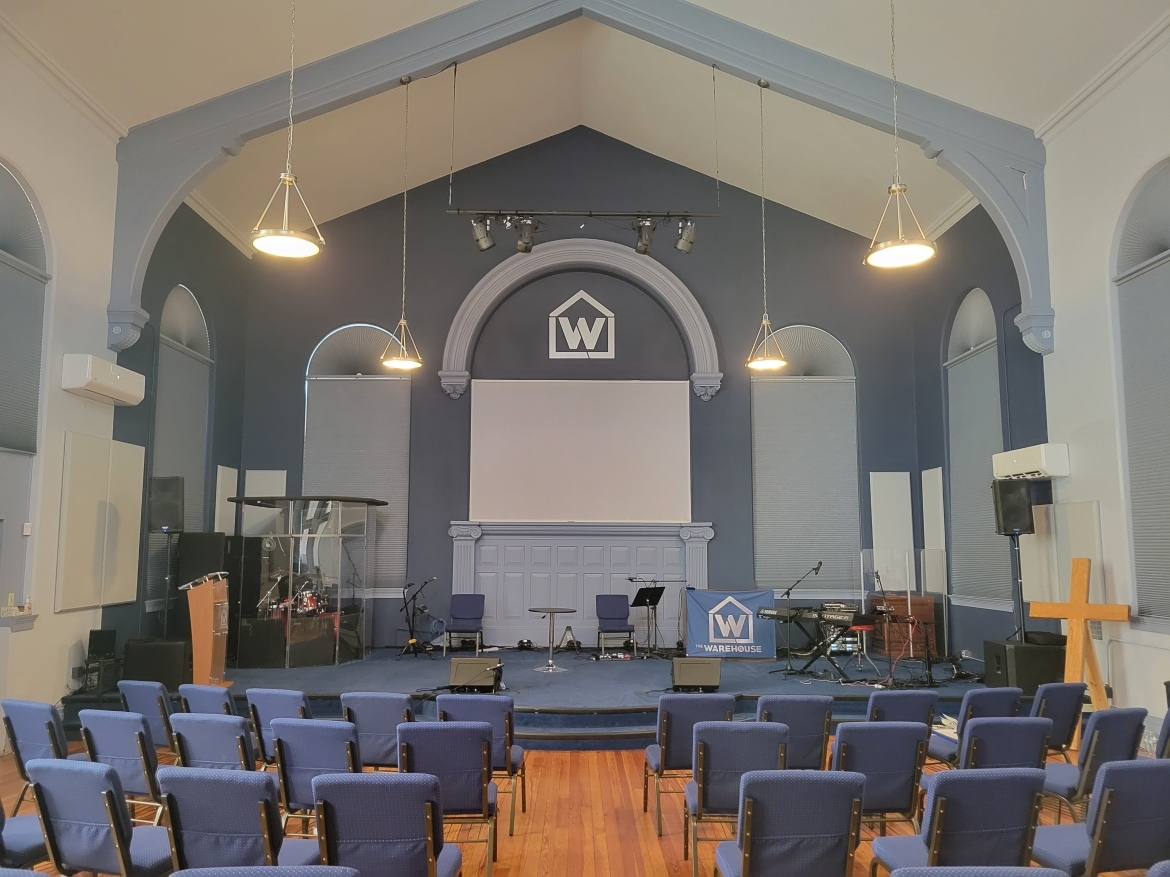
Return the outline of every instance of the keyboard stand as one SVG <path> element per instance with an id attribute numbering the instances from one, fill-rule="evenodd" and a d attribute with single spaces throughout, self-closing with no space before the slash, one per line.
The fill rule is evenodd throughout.
<path id="1" fill-rule="evenodd" d="M 844 683 L 853 681 L 837 663 L 831 655 L 831 649 L 833 645 L 845 632 L 845 628 L 837 628 L 835 633 L 831 638 L 819 637 L 813 654 L 802 668 L 798 672 L 807 673 L 809 669 L 820 657 L 824 657 L 830 664 Z"/>

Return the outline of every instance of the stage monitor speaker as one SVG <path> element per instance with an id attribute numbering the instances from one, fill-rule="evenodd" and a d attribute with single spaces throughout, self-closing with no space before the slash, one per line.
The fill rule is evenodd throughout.
<path id="1" fill-rule="evenodd" d="M 1028 481 L 1021 479 L 1012 480 L 997 480 L 992 482 L 992 488 L 996 522 L 996 532 L 1001 535 L 1034 534 L 1034 526 L 1030 485 Z"/>
<path id="2" fill-rule="evenodd" d="M 184 478 L 180 476 L 162 476 L 150 478 L 148 508 L 150 532 L 160 532 L 165 529 L 172 532 L 182 531 L 184 527 Z"/>
<path id="3" fill-rule="evenodd" d="M 176 642 L 145 640 L 128 640 L 125 645 L 123 657 L 123 679 L 161 682 L 171 692 L 177 691 L 179 685 L 191 682 L 189 643 L 181 641 Z"/>
<path id="4" fill-rule="evenodd" d="M 452 691 L 465 693 L 470 692 L 497 693 L 502 680 L 502 664 L 498 658 L 462 658 L 456 657 L 451 659 L 449 686 Z"/>
<path id="5" fill-rule="evenodd" d="M 721 673 L 721 658 L 681 657 L 672 658 L 672 686 L 674 691 L 679 692 L 689 691 L 708 692 L 717 691 L 720 685 Z"/>
<path id="6" fill-rule="evenodd" d="M 1037 645 L 1012 641 L 984 641 L 984 657 L 985 665 L 984 682 L 989 687 L 1019 687 L 1025 696 L 1033 696 L 1040 684 L 1063 681 L 1065 650 L 1064 646 L 1046 645 Z"/>

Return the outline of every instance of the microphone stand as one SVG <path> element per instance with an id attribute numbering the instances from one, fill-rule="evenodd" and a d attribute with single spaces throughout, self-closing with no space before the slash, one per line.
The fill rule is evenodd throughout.
<path id="1" fill-rule="evenodd" d="M 416 657 L 421 653 L 426 654 L 434 660 L 429 644 L 425 645 L 419 643 L 415 629 L 416 616 L 418 612 L 417 603 L 418 598 L 428 583 L 436 579 L 432 578 L 424 581 L 409 598 L 405 598 L 405 591 L 410 589 L 411 584 L 407 585 L 404 591 L 404 603 L 399 612 L 407 612 L 408 632 L 409 632 L 408 643 L 400 652 L 396 659 L 397 661 L 408 651 Z"/>
<path id="2" fill-rule="evenodd" d="M 884 644 L 887 652 L 888 672 L 887 680 L 891 684 L 893 683 L 894 669 L 892 650 L 892 644 L 889 637 L 890 614 L 892 613 L 892 608 L 888 602 L 888 598 L 881 580 L 879 571 L 875 568 L 874 572 L 875 582 L 881 594 L 884 630 Z M 913 628 L 911 628 L 910 636 L 912 643 Z"/>
<path id="3" fill-rule="evenodd" d="M 769 672 L 769 674 L 782 673 L 786 676 L 799 673 L 792 667 L 791 656 L 791 630 L 793 619 L 791 604 L 791 594 L 794 588 L 810 575 L 818 575 L 822 564 L 818 563 L 788 587 L 781 596 L 786 602 L 787 617 L 786 622 L 786 667 Z"/>

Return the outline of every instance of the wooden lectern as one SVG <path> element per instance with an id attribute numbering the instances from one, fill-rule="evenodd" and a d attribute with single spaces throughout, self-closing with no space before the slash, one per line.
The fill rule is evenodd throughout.
<path id="1" fill-rule="evenodd" d="M 191 630 L 193 669 L 192 679 L 195 684 L 227 686 L 232 684 L 224 678 L 229 615 L 226 573 L 212 573 L 192 583 L 187 592 Z"/>

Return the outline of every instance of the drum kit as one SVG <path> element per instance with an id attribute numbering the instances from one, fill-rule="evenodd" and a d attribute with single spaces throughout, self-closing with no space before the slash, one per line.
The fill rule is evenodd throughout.
<path id="1" fill-rule="evenodd" d="M 282 590 L 288 592 L 289 576 L 280 575 L 259 602 L 257 609 L 259 617 L 275 620 L 283 620 L 289 618 L 309 618 L 327 614 L 330 612 L 328 595 L 316 589 L 312 577 L 304 577 L 299 586 L 289 596 L 279 597 Z"/>

